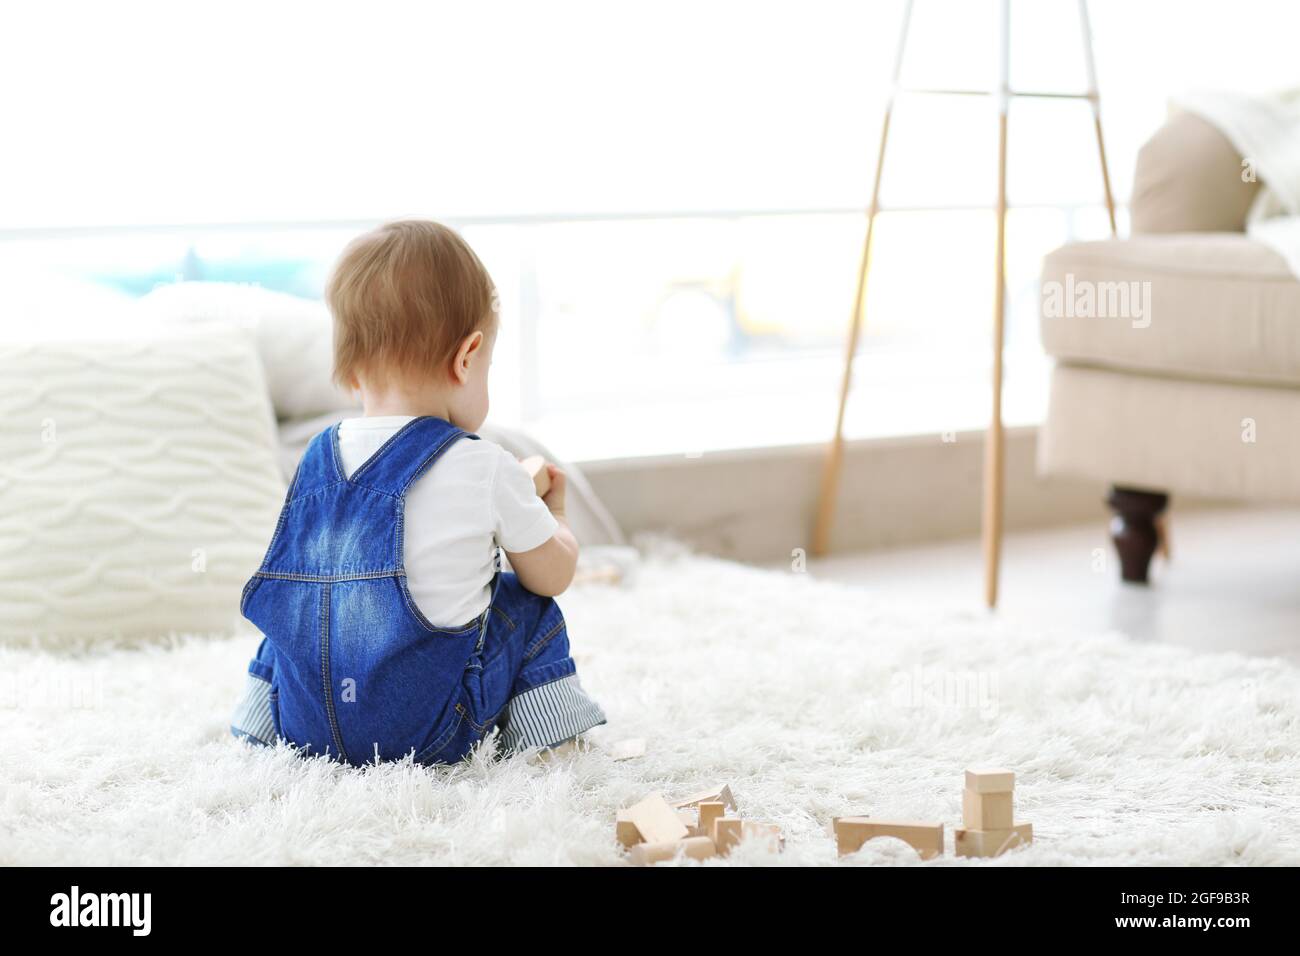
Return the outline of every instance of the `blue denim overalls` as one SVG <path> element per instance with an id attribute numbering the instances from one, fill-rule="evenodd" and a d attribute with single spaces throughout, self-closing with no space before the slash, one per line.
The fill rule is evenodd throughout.
<path id="1" fill-rule="evenodd" d="M 303 455 L 262 566 L 245 586 L 240 610 L 265 636 L 249 667 L 247 687 L 232 720 L 232 734 L 266 745 L 284 739 L 311 755 L 330 754 L 353 766 L 413 756 L 418 764 L 458 761 L 495 726 L 501 725 L 500 743 L 507 750 L 552 746 L 605 722 L 603 711 L 581 688 L 569 650 L 565 622 L 555 601 L 528 592 L 512 573 L 498 572 L 493 580 L 491 602 L 482 615 L 458 628 L 438 628 L 424 619 L 408 592 L 403 559 L 403 516 L 406 490 L 458 439 L 477 440 L 444 420 L 422 416 L 407 424 L 348 478 L 343 475 L 335 425 L 315 437 Z"/>

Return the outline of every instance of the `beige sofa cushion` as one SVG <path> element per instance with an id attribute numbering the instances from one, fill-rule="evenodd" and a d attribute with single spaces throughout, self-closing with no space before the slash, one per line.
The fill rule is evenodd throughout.
<path id="1" fill-rule="evenodd" d="M 1046 353 L 1062 361 L 1182 376 L 1252 383 L 1300 385 L 1300 285 L 1277 252 L 1241 234 L 1208 233 L 1153 236 L 1070 244 L 1053 251 L 1044 259 L 1042 340 Z M 1093 315 L 1053 315 L 1053 290 L 1061 290 L 1061 299 L 1079 305 L 1087 287 L 1094 289 Z M 1116 284 L 1126 284 L 1130 306 L 1125 315 L 1101 314 L 1114 311 Z"/>
<path id="2" fill-rule="evenodd" d="M 1209 122 L 1192 113 L 1177 112 L 1139 149 L 1130 206 L 1131 233 L 1242 232 L 1246 216 L 1259 188 L 1259 183 L 1242 181 L 1242 157 L 1225 136 Z"/>
<path id="3" fill-rule="evenodd" d="M 1185 495 L 1255 500 L 1300 501 L 1300 443 L 1296 439 L 1300 413 L 1300 390 L 1129 374 L 1079 366 L 1058 366 L 1053 373 L 1048 413 L 1038 441 L 1039 469 L 1042 474 L 1077 477 Z"/>

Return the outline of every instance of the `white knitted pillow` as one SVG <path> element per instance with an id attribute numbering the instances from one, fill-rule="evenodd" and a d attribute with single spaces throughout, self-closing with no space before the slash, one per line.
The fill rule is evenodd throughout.
<path id="1" fill-rule="evenodd" d="M 274 421 L 255 346 L 247 332 L 234 329 L 156 331 L 135 340 L 0 346 L 0 636 L 8 640 L 115 637 L 134 639 L 171 633 L 225 631 L 237 620 L 241 587 L 257 566 L 274 529 L 286 486 L 277 466 Z"/>

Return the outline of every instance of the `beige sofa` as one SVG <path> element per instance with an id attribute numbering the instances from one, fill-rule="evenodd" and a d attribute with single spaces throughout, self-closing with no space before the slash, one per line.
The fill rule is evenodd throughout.
<path id="1" fill-rule="evenodd" d="M 1140 151 L 1131 206 L 1131 238 L 1069 244 L 1049 254 L 1044 261 L 1041 336 L 1045 350 L 1055 360 L 1047 418 L 1039 440 L 1039 471 L 1111 482 L 1112 529 L 1125 581 L 1145 582 L 1158 539 L 1159 518 L 1171 493 L 1248 500 L 1294 500 L 1300 496 L 1300 284 L 1276 251 L 1244 235 L 1245 217 L 1259 184 L 1243 178 L 1242 158 L 1218 131 L 1192 113 L 1174 115 Z"/>

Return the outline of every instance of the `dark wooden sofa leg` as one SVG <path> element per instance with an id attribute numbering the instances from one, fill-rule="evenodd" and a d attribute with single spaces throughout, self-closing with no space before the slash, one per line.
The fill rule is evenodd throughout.
<path id="1" fill-rule="evenodd" d="M 1106 501 L 1116 514 L 1111 523 L 1111 534 L 1120 560 L 1122 581 L 1132 583 L 1147 583 L 1150 563 L 1160 541 L 1155 521 L 1168 505 L 1168 494 L 1145 491 L 1113 485 Z"/>

